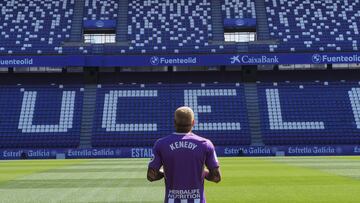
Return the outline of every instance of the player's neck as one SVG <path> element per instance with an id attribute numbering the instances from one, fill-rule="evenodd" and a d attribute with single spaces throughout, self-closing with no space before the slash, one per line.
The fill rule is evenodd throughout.
<path id="1" fill-rule="evenodd" d="M 191 131 L 185 132 L 175 131 L 174 134 L 179 135 L 185 135 L 193 133 Z"/>

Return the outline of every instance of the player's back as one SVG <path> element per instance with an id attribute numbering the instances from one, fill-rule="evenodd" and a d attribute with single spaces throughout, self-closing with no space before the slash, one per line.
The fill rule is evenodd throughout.
<path id="1" fill-rule="evenodd" d="M 204 178 L 203 174 L 204 166 L 209 164 L 207 159 L 214 155 L 208 153 L 214 153 L 215 158 L 216 157 L 212 143 L 208 140 L 192 133 L 174 133 L 161 139 L 155 144 L 154 153 L 161 157 L 162 164 L 164 168 L 166 191 L 166 195 L 165 202 L 174 203 L 192 203 L 192 202 L 196 203 L 205 202 L 204 191 Z M 211 166 L 218 163 L 210 163 Z"/>

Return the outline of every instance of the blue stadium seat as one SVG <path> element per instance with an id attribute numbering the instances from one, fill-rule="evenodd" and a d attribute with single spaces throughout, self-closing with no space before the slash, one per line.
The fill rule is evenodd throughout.
<path id="1" fill-rule="evenodd" d="M 222 7 L 222 12 L 223 18 L 233 19 L 240 18 L 251 18 L 255 19 L 256 17 L 255 3 L 254 0 L 225 0 L 221 7 Z"/>
<path id="2" fill-rule="evenodd" d="M 66 41 L 70 38 L 71 26 L 74 9 L 74 0 L 54 0 L 48 1 L 38 0 L 12 0 L 8 1 L 0 1 L 1 14 L 0 21 L 0 54 L 53 54 L 63 54 L 62 42 Z"/>
<path id="3" fill-rule="evenodd" d="M 338 51 L 359 51 L 359 19 L 360 15 L 358 12 L 360 8 L 360 3 L 358 0 L 350 1 L 335 0 L 319 1 L 314 1 L 294 0 L 290 1 L 276 0 L 265 0 L 267 14 L 270 33 L 271 38 L 278 40 L 278 43 L 265 46 L 263 45 L 255 45 L 251 46 L 250 51 L 282 52 L 288 52 L 317 51 L 323 52 Z"/>
<path id="4" fill-rule="evenodd" d="M 114 44 L 104 46 L 64 43 L 70 40 L 70 37 L 74 15 L 75 0 L 45 0 L 12 0 L 0 2 L 1 11 L 0 26 L 0 54 L 100 54 L 145 54 L 212 53 L 238 53 L 239 44 L 213 41 L 213 22 L 211 0 L 203 0 L 173 1 L 157 0 L 130 0 L 128 6 L 128 20 L 126 29 L 128 43 Z M 329 0 L 325 2 L 296 0 L 289 1 L 277 0 L 265 0 L 267 22 L 270 39 L 263 43 L 261 41 L 241 46 L 248 46 L 248 52 L 336 52 L 359 51 L 359 15 L 360 4 L 359 0 L 351 1 Z M 84 13 L 81 19 L 86 20 L 118 20 L 119 2 L 115 0 L 84 0 Z M 256 18 L 255 0 L 225 0 L 221 6 L 222 18 Z"/>
<path id="5" fill-rule="evenodd" d="M 117 19 L 118 11 L 118 1 L 114 0 L 85 0 L 85 14 L 83 18 L 85 20 L 115 20 Z"/>
<path id="6" fill-rule="evenodd" d="M 214 85 L 210 84 L 203 85 L 197 84 L 185 84 L 183 85 L 143 85 L 142 87 L 138 85 L 103 85 L 98 88 L 97 97 L 97 104 L 93 137 L 92 142 L 93 146 L 99 147 L 130 146 L 151 146 L 156 139 L 167 135 L 173 131 L 173 112 L 176 108 L 185 104 L 193 107 L 198 124 L 195 126 L 194 132 L 209 138 L 215 143 L 219 145 L 250 144 L 249 130 L 243 94 L 243 88 L 241 85 L 221 84 Z"/>
<path id="7" fill-rule="evenodd" d="M 359 119 L 360 111 L 359 107 L 360 97 L 360 87 L 358 83 L 347 82 L 347 83 L 334 82 L 330 83 L 299 83 L 293 82 L 291 83 L 262 83 L 259 85 L 260 105 L 262 124 L 262 132 L 265 144 L 285 145 L 304 144 L 351 144 L 360 143 L 360 123 Z"/>
<path id="8" fill-rule="evenodd" d="M 212 44 L 212 33 L 213 33 L 210 1 L 206 0 L 172 1 L 154 0 L 130 0 L 128 8 L 128 18 L 127 37 L 129 44 L 128 46 L 118 45 L 107 45 L 101 48 L 101 53 L 107 53 L 111 54 L 115 53 L 128 54 L 144 54 L 149 53 L 153 54 L 164 53 L 168 54 L 187 53 L 235 53 L 237 49 L 237 44 Z M 118 4 L 114 1 L 109 0 L 102 3 L 98 0 L 89 0 L 86 4 L 86 10 L 88 13 L 83 20 L 93 20 L 97 19 L 108 20 L 114 20 L 117 15 Z M 63 48 L 65 52 L 74 54 L 78 53 L 85 54 L 99 53 L 98 46 L 90 46 L 74 47 L 68 46 Z M 110 8 L 110 4 L 114 6 L 114 9 L 104 9 Z"/>
<path id="9" fill-rule="evenodd" d="M 51 148 L 74 147 L 79 146 L 82 103 L 82 92 L 80 87 L 69 86 L 65 87 L 51 86 L 0 86 L 0 107 L 2 110 L 0 114 L 0 148 L 30 147 L 35 148 Z"/>
<path id="10" fill-rule="evenodd" d="M 192 52 L 196 53 L 207 52 L 205 53 L 230 52 L 236 50 L 236 46 L 226 45 L 212 45 L 210 42 L 212 38 L 212 22 L 210 1 L 206 0 L 172 1 L 154 0 L 133 0 L 129 2 L 128 35 L 131 44 L 128 50 L 122 52 L 129 53 L 187 53 Z"/>
<path id="11" fill-rule="evenodd" d="M 195 113 L 196 125 L 193 131 L 210 139 L 217 145 L 250 145 L 250 130 L 244 94 L 244 88 L 242 84 L 219 83 L 210 83 L 190 84 L 139 84 L 99 85 L 97 89 L 95 112 L 92 137 L 92 147 L 151 146 L 156 139 L 165 136 L 173 131 L 173 112 L 177 107 L 185 105 L 192 107 Z M 258 86 L 261 127 L 264 143 L 268 145 L 331 144 L 360 144 L 360 82 L 282 82 L 280 83 L 259 83 Z M 75 147 L 79 146 L 82 113 L 83 91 L 80 86 L 41 86 L 20 85 L 16 86 L 0 86 L 0 148 L 34 147 L 39 148 L 56 148 Z"/>

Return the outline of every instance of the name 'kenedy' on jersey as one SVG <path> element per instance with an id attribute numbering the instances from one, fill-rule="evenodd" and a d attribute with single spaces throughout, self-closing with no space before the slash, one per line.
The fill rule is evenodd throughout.
<path id="1" fill-rule="evenodd" d="M 174 142 L 169 145 L 172 151 L 176 149 L 178 149 L 182 148 L 194 150 L 197 146 L 197 145 L 191 142 L 187 141 L 176 141 L 178 142 Z"/>

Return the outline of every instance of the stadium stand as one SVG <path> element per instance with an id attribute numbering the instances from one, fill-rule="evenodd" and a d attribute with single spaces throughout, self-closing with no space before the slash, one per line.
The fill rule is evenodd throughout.
<path id="1" fill-rule="evenodd" d="M 99 147 L 128 146 L 151 146 L 155 140 L 168 134 L 173 130 L 173 112 L 176 108 L 185 104 L 193 107 L 198 124 L 194 131 L 212 139 L 213 142 L 220 145 L 239 144 L 250 144 L 250 139 L 245 104 L 243 96 L 243 88 L 240 84 L 235 85 L 227 84 L 181 84 L 171 85 L 160 84 L 156 85 L 103 85 L 98 88 L 96 111 L 93 139 L 93 146 Z"/>
<path id="2" fill-rule="evenodd" d="M 140 0 L 134 0 L 129 3 L 129 9 L 128 36 L 131 43 L 128 52 L 145 53 L 187 53 L 191 52 L 200 53 L 221 53 L 235 51 L 237 45 L 211 45 L 212 36 L 211 9 L 210 1 L 204 0 L 174 1 L 148 0 L 144 1 Z M 121 52 L 127 53 L 126 49 Z"/>
<path id="3" fill-rule="evenodd" d="M 195 111 L 195 119 L 197 120 L 197 124 L 193 130 L 209 138 L 218 145 L 224 145 L 241 144 L 246 145 L 250 144 L 249 124 L 248 121 L 244 95 L 244 86 L 238 83 L 234 84 L 219 83 L 217 84 L 183 85 L 174 85 L 171 91 L 173 94 L 173 101 L 177 101 L 177 103 L 173 104 L 171 110 L 175 109 L 179 106 L 183 105 L 181 101 L 184 101 L 184 105 L 192 107 Z"/>
<path id="4" fill-rule="evenodd" d="M 147 85 L 140 88 L 139 86 L 129 85 L 111 86 L 103 85 L 98 87 L 97 96 L 96 113 L 94 118 L 93 135 L 92 142 L 93 146 L 109 147 L 110 146 L 142 146 L 147 145 L 151 142 L 167 133 L 167 126 L 169 126 L 171 121 L 170 116 L 167 108 L 164 108 L 170 100 L 165 96 L 170 94 L 168 91 L 166 86 L 158 85 Z"/>
<path id="5" fill-rule="evenodd" d="M 127 46 L 109 45 L 104 48 L 99 52 L 110 53 L 218 53 L 232 52 L 236 51 L 236 44 L 212 44 L 211 6 L 208 0 L 194 0 L 177 2 L 161 1 L 144 1 L 134 0 L 129 2 L 128 15 L 128 27 L 123 29 L 128 29 L 128 40 L 131 44 Z M 76 53 L 87 54 L 97 53 L 91 45 L 73 45 L 63 46 L 63 42 L 69 41 L 74 9 L 74 0 L 58 1 L 44 1 L 33 0 L 28 4 L 22 0 L 14 0 L 0 3 L 4 17 L 2 21 L 0 29 L 2 29 L 1 36 L 0 53 L 7 54 L 74 54 Z M 118 3 L 114 0 L 109 1 L 87 0 L 85 3 L 85 13 L 83 17 L 84 20 L 117 20 Z"/>
<path id="6" fill-rule="evenodd" d="M 265 144 L 287 145 L 298 144 L 349 144 L 360 143 L 359 130 L 359 112 L 359 83 L 348 82 L 344 83 L 337 82 L 309 83 L 292 82 L 290 83 L 260 83 L 258 90 L 259 93 L 262 124 L 262 133 Z"/>
<path id="7" fill-rule="evenodd" d="M 72 147 L 77 147 L 79 144 L 79 139 L 82 103 L 82 92 L 80 86 L 71 86 L 67 87 L 59 86 L 21 86 L 0 86 L 0 106 L 2 110 L 0 114 L 0 147 L 14 148 L 19 147 L 45 147 L 49 148 Z"/>
<path id="8" fill-rule="evenodd" d="M 151 146 L 155 140 L 168 134 L 173 130 L 173 110 L 182 105 L 187 105 L 194 109 L 197 122 L 194 132 L 211 139 L 218 146 L 241 145 L 250 145 L 252 137 L 250 127 L 244 85 L 239 83 L 190 83 L 160 84 L 106 84 L 97 86 L 95 114 L 92 126 L 92 147 L 102 147 Z M 360 127 L 360 90 L 358 82 L 259 82 L 257 85 L 262 139 L 265 145 L 297 145 L 356 144 L 360 143 L 359 131 Z M 0 106 L 3 110 L 0 115 L 0 148 L 34 147 L 55 148 L 79 146 L 83 104 L 83 90 L 82 86 L 42 85 L 37 86 L 31 85 L 2 85 L 0 89 Z"/>
<path id="9" fill-rule="evenodd" d="M 221 7 L 222 9 L 222 13 L 224 18 L 234 19 L 239 18 L 256 18 L 255 4 L 253 0 L 225 0 Z"/>
<path id="10" fill-rule="evenodd" d="M 273 82 L 278 81 L 315 81 L 319 75 L 326 75 L 325 80 L 338 81 L 344 75 L 352 81 L 358 81 L 359 70 L 349 70 L 339 77 L 339 69 L 359 68 L 359 34 L 360 0 L 347 1 L 335 0 L 317 1 L 303 0 L 183 0 L 179 1 L 159 0 L 10 0 L 0 2 L 0 73 L 0 148 L 42 147 L 46 148 L 152 146 L 155 140 L 171 132 L 173 128 L 173 110 L 182 105 L 193 107 L 198 123 L 193 131 L 211 139 L 217 145 L 291 145 L 360 144 L 360 91 L 358 82 Z M 84 43 L 85 34 L 102 35 L 101 30 L 117 42 L 98 44 Z M 256 42 L 224 42 L 224 35 L 229 33 L 238 36 L 253 33 L 256 28 Z M 57 74 L 60 78 L 38 77 L 39 72 Z M 277 76 L 290 70 L 295 72 L 291 77 Z M 319 69 L 316 75 L 298 69 Z M 91 23 L 107 24 L 112 26 L 94 28 Z M 71 85 L 46 85 L 51 83 Z"/>
<path id="11" fill-rule="evenodd" d="M 84 20 L 116 20 L 117 18 L 118 1 L 114 0 L 85 0 L 85 6 L 86 16 L 84 16 Z"/>
<path id="12" fill-rule="evenodd" d="M 9 1 L 1 1 L 0 4 L 1 9 L 0 28 L 1 32 L 0 37 L 0 54 L 52 54 L 63 54 L 63 49 L 61 46 L 62 42 L 68 40 L 70 36 L 72 18 L 73 14 L 74 0 L 30 0 L 11 0 Z"/>
<path id="13" fill-rule="evenodd" d="M 360 3 L 358 0 L 354 1 L 346 1 L 332 0 L 324 1 L 296 0 L 291 1 L 275 0 L 265 0 L 271 39 L 277 40 L 277 43 L 269 45 L 256 45 L 249 49 L 253 51 L 278 52 L 286 52 L 323 51 L 357 51 L 359 44 L 358 36 L 359 34 L 358 26 L 360 13 L 359 14 Z"/>
<path id="14" fill-rule="evenodd" d="M 0 1 L 2 13 L 0 29 L 0 54 L 73 54 L 124 53 L 233 53 L 240 49 L 238 44 L 213 42 L 212 12 L 211 1 L 207 0 L 172 1 L 154 0 L 130 0 L 128 6 L 128 26 L 123 28 L 127 30 L 127 37 L 128 45 L 109 45 L 102 48 L 95 48 L 91 45 L 72 45 L 64 46 L 63 43 L 69 41 L 74 13 L 74 0 L 64 0 L 45 1 L 35 0 L 28 1 L 22 0 Z M 279 0 L 265 0 L 266 12 L 270 35 L 270 44 L 259 41 L 255 44 L 249 43 L 247 51 L 252 52 L 298 52 L 319 51 L 323 52 L 334 51 L 358 51 L 359 44 L 358 35 L 359 1 L 350 1 L 329 0 L 324 3 L 320 1 L 296 0 L 290 2 Z M 95 0 L 85 0 L 85 7 L 84 20 L 118 20 L 119 1 L 111 0 L 103 1 Z M 225 0 L 221 7 L 223 18 L 256 18 L 255 0 Z"/>

